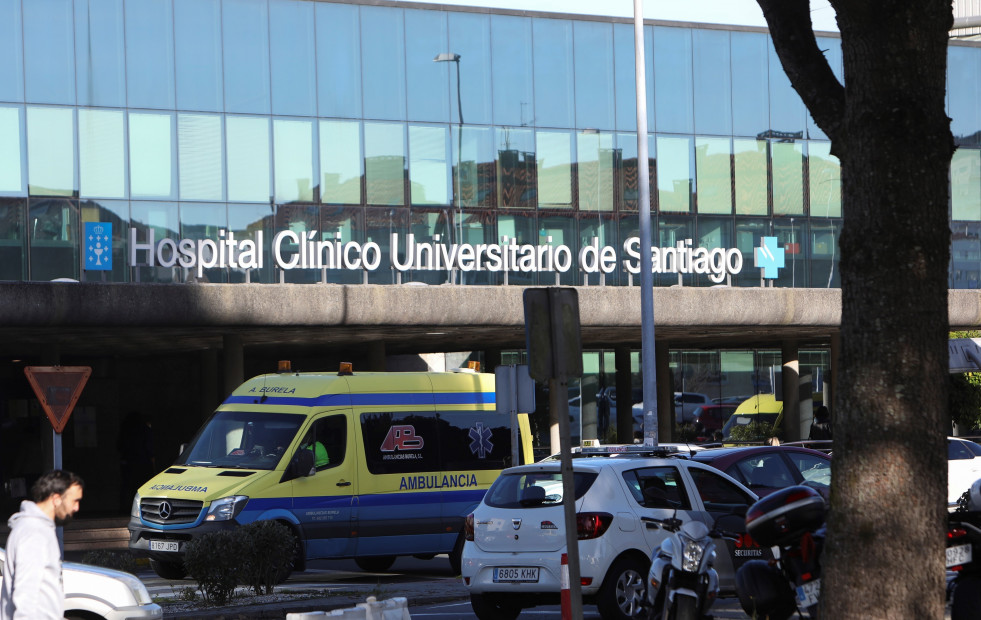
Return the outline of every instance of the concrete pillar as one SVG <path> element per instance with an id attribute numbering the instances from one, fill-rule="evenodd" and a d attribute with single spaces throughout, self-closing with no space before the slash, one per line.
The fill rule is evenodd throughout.
<path id="1" fill-rule="evenodd" d="M 218 349 L 210 348 L 201 351 L 201 420 L 205 420 L 215 409 L 220 403 L 222 399 L 219 394 L 218 383 Z M 229 394 L 233 388 L 228 388 Z"/>
<path id="2" fill-rule="evenodd" d="M 669 360 L 669 348 L 666 343 L 662 342 L 655 347 L 655 365 L 657 388 L 658 418 L 658 442 L 670 442 L 674 440 L 674 426 L 675 420 L 674 401 Z"/>
<path id="3" fill-rule="evenodd" d="M 616 399 L 616 410 L 615 414 L 617 434 L 617 442 L 623 444 L 633 444 L 634 428 L 632 414 L 633 396 L 631 370 L 631 347 L 622 345 L 614 348 Z"/>
<path id="4" fill-rule="evenodd" d="M 802 430 L 800 425 L 799 404 L 799 366 L 798 343 L 794 340 L 787 340 L 782 342 L 781 356 L 782 361 L 783 431 L 785 441 L 801 441 Z"/>
<path id="5" fill-rule="evenodd" d="M 382 372 L 386 371 L 386 347 L 384 341 L 373 341 L 368 343 L 368 371 L 373 372 Z"/>
<path id="6" fill-rule="evenodd" d="M 234 334 L 223 334 L 223 395 L 227 396 L 244 381 L 244 354 L 242 340 L 241 336 Z"/>

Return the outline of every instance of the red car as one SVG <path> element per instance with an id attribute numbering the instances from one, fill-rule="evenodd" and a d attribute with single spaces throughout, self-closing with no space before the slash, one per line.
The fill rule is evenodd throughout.
<path id="1" fill-rule="evenodd" d="M 750 447 L 710 449 L 694 452 L 692 458 L 722 471 L 739 481 L 761 497 L 788 486 L 801 485 L 813 487 L 827 500 L 829 496 L 831 473 L 831 457 L 823 452 L 795 446 L 756 446 Z"/>
<path id="2" fill-rule="evenodd" d="M 738 405 L 732 404 L 712 404 L 710 405 L 704 405 L 696 409 L 694 413 L 695 416 L 694 423 L 696 431 L 700 437 L 710 440 L 714 431 L 722 429 L 725 423 L 736 409 Z"/>

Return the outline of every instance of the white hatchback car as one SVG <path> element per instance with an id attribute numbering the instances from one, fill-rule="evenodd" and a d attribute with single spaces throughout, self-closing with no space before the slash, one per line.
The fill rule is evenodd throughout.
<path id="1" fill-rule="evenodd" d="M 653 549 L 667 536 L 661 529 L 646 529 L 640 517 L 670 518 L 676 511 L 681 520 L 699 520 L 711 527 L 719 516 L 744 513 L 758 496 L 724 473 L 695 461 L 632 452 L 597 457 L 585 453 L 573 461 L 582 592 L 584 602 L 596 604 L 603 619 L 637 618 L 643 611 L 647 576 Z M 560 462 L 543 462 L 505 469 L 487 492 L 478 508 L 467 517 L 461 575 L 470 592 L 472 608 L 480 620 L 517 618 L 522 608 L 558 603 L 560 595 L 560 560 L 566 549 Z M 729 542 L 729 553 L 720 550 L 716 566 L 722 592 L 735 592 L 735 569 L 743 562 L 765 554 L 744 535 L 737 544 Z M 656 486 L 661 494 L 644 492 Z"/>
<path id="2" fill-rule="evenodd" d="M 974 442 L 949 436 L 947 441 L 948 453 L 948 504 L 951 508 L 964 492 L 970 489 L 971 485 L 981 477 L 981 446 Z"/>
<path id="3" fill-rule="evenodd" d="M 155 618 L 163 618 L 163 609 L 153 602 L 144 584 L 135 576 L 129 573 L 80 563 L 64 562 L 62 566 L 62 577 L 65 596 L 65 617 L 69 620 L 91 620 L 97 618 L 108 620 Z M 2 582 L 2 574 L 6 551 L 0 547 L 0 582 Z"/>

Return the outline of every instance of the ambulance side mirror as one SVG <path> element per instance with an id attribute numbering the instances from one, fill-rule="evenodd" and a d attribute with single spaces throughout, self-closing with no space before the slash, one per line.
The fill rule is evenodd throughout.
<path id="1" fill-rule="evenodd" d="M 312 450 L 308 449 L 300 449 L 293 457 L 281 480 L 283 482 L 298 478 L 311 476 L 315 473 L 314 456 Z"/>

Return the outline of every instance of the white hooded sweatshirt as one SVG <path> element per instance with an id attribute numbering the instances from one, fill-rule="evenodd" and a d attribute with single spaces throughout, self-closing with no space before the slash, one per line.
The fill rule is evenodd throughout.
<path id="1" fill-rule="evenodd" d="M 12 516 L 8 521 L 11 531 L 6 544 L 6 555 L 3 571 L 2 591 L 0 591 L 0 620 L 43 619 L 62 619 L 64 614 L 64 595 L 61 571 L 61 555 L 54 522 L 32 501 L 22 501 L 20 511 Z"/>

